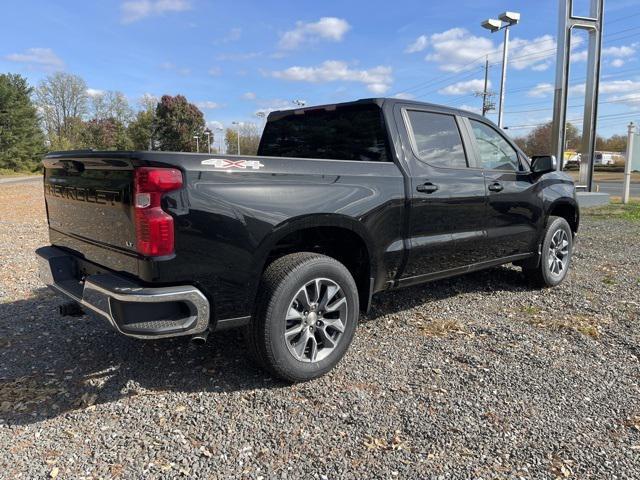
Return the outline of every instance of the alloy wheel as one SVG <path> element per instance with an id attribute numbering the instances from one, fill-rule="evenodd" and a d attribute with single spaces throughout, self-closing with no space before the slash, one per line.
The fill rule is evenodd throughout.
<path id="1" fill-rule="evenodd" d="M 548 259 L 547 258 L 549 271 L 554 275 L 559 276 L 565 272 L 567 268 L 569 260 L 569 248 L 570 244 L 568 236 L 564 229 L 558 229 L 552 236 L 549 246 Z"/>
<path id="2" fill-rule="evenodd" d="M 332 280 L 325 278 L 317 278 L 308 282 L 299 289 L 290 303 L 285 320 L 286 324 L 284 336 L 288 351 L 298 360 L 304 362 L 316 362 L 325 358 L 333 352 L 340 342 L 346 327 L 348 309 L 347 300 L 340 286 Z"/>

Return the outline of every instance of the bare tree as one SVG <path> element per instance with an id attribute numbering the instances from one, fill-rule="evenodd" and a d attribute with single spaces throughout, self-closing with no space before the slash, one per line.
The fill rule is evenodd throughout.
<path id="1" fill-rule="evenodd" d="M 82 118 L 87 112 L 88 97 L 87 92 L 87 85 L 81 77 L 63 72 L 59 72 L 49 76 L 40 83 L 36 91 L 36 102 L 42 115 L 44 125 L 51 147 L 55 149 L 73 148 L 78 136 L 78 126 L 81 122 Z"/>
<path id="2" fill-rule="evenodd" d="M 113 119 L 126 126 L 133 118 L 133 111 L 126 97 L 122 92 L 114 91 L 107 91 L 95 94 L 91 96 L 91 118 L 98 120 L 102 120 Z"/>
<path id="3" fill-rule="evenodd" d="M 243 122 L 240 126 L 240 153 L 243 155 L 256 155 L 259 145 L 261 136 L 259 127 L 255 123 L 247 122 Z M 225 141 L 228 154 L 237 154 L 237 139 L 238 129 L 234 128 L 228 128 L 225 133 Z"/>

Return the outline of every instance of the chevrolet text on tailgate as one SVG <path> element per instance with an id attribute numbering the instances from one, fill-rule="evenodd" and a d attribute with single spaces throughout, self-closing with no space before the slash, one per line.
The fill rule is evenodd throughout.
<path id="1" fill-rule="evenodd" d="M 44 187 L 51 245 L 37 250 L 42 280 L 72 301 L 62 308 L 63 313 L 81 313 L 81 307 L 106 318 L 120 334 L 142 339 L 187 336 L 204 342 L 210 332 L 242 326 L 252 355 L 273 374 L 290 381 L 303 381 L 325 374 L 341 360 L 352 341 L 361 309 L 367 311 L 374 293 L 509 263 L 521 266 L 525 277 L 543 288 L 560 284 L 568 274 L 579 218 L 573 181 L 557 170 L 555 157 L 545 156 L 529 158 L 502 131 L 481 116 L 445 107 L 395 99 L 368 99 L 354 102 L 270 113 L 256 157 L 160 152 L 114 152 L 80 151 L 51 153 L 44 158 Z"/>

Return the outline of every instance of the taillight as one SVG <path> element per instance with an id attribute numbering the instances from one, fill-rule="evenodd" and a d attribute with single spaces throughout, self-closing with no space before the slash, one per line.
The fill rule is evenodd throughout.
<path id="1" fill-rule="evenodd" d="M 172 254 L 174 250 L 174 225 L 173 218 L 161 208 L 161 198 L 164 193 L 181 188 L 183 184 L 182 173 L 178 169 L 164 168 L 144 167 L 135 169 L 134 190 L 134 204 L 137 251 L 141 254 L 147 256 L 163 256 Z"/>

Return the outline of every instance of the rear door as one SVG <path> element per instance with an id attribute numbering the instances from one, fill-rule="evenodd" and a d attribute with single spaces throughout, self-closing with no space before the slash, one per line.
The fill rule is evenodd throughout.
<path id="1" fill-rule="evenodd" d="M 484 177 L 481 170 L 474 167 L 474 157 L 467 152 L 463 139 L 466 134 L 461 128 L 461 119 L 444 110 L 411 105 L 404 106 L 400 104 L 396 106 L 395 116 L 405 147 L 405 153 L 411 180 L 410 194 L 411 202 L 408 240 L 410 249 L 406 265 L 401 277 L 404 282 L 420 281 L 447 271 L 478 262 L 484 258 L 486 235 L 484 227 L 486 220 L 486 198 Z"/>
<path id="2" fill-rule="evenodd" d="M 528 166 L 513 143 L 495 127 L 487 122 L 469 118 L 468 123 L 473 140 L 476 156 L 485 178 L 488 196 L 487 225 L 488 244 L 490 249 L 487 254 L 493 258 L 502 258 L 535 251 L 538 234 L 538 230 L 543 213 L 542 199 L 537 190 Z"/>

